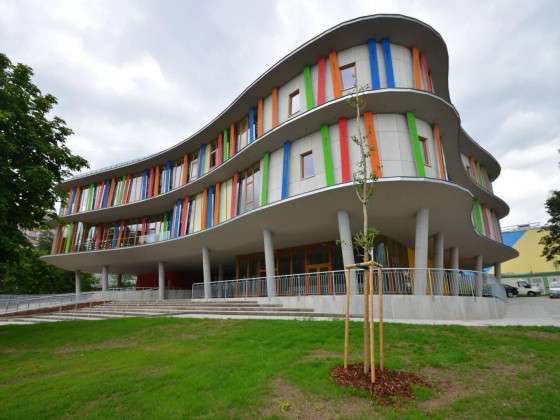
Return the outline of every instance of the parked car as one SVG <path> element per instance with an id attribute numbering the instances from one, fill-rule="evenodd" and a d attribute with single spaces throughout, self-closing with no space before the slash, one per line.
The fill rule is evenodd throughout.
<path id="1" fill-rule="evenodd" d="M 560 282 L 551 282 L 549 286 L 549 294 L 550 298 L 560 298 Z"/>
<path id="2" fill-rule="evenodd" d="M 539 286 L 530 284 L 525 280 L 517 278 L 502 278 L 502 284 L 511 286 L 517 288 L 518 294 L 520 296 L 537 296 L 543 294 L 544 292 L 543 288 Z"/>
<path id="3" fill-rule="evenodd" d="M 506 293 L 507 297 L 510 298 L 517 296 L 518 294 L 519 293 L 517 288 L 507 284 L 502 285 L 504 286 Z"/>

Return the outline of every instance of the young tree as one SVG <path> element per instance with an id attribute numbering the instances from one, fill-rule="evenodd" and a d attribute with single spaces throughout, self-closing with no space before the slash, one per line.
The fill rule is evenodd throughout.
<path id="1" fill-rule="evenodd" d="M 29 245 L 21 231 L 23 229 L 46 228 L 46 219 L 56 219 L 54 208 L 57 201 L 63 199 L 62 193 L 55 186 L 72 172 L 88 166 L 84 158 L 72 154 L 66 145 L 67 138 L 72 134 L 72 130 L 66 126 L 65 121 L 58 117 L 49 115 L 57 101 L 55 97 L 49 94 L 44 95 L 32 81 L 33 72 L 31 68 L 22 64 L 13 64 L 5 55 L 0 53 L 0 154 L 1 158 L 0 163 L 0 279 L 8 271 L 17 266 L 20 256 L 29 253 Z"/>
<path id="2" fill-rule="evenodd" d="M 541 238 L 540 243 L 543 247 L 542 255 L 549 261 L 552 261 L 557 264 L 560 264 L 560 191 L 553 191 L 551 196 L 546 201 L 545 206 L 550 217 L 546 226 L 541 230 L 547 233 Z"/>

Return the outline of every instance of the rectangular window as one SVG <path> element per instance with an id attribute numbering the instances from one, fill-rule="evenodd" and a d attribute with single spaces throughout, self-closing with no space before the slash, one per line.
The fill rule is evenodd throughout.
<path id="1" fill-rule="evenodd" d="M 289 99 L 289 114 L 290 116 L 300 111 L 300 101 L 299 90 L 297 90 L 290 94 Z"/>
<path id="2" fill-rule="evenodd" d="M 237 151 L 238 151 L 244 148 L 248 143 L 248 119 L 249 118 L 245 117 L 238 123 L 237 138 Z"/>
<path id="3" fill-rule="evenodd" d="M 313 155 L 312 151 L 308 151 L 308 152 L 301 154 L 300 160 L 301 174 L 301 178 L 304 179 L 312 177 L 315 175 L 314 168 L 314 164 Z"/>
<path id="4" fill-rule="evenodd" d="M 198 175 L 198 152 L 193 152 L 195 153 L 190 154 L 188 159 L 190 163 L 189 164 L 189 181 L 196 179 Z"/>
<path id="5" fill-rule="evenodd" d="M 212 168 L 215 166 L 216 166 L 217 158 L 217 144 L 216 142 L 212 142 L 210 145 L 210 146 L 209 167 Z"/>
<path id="6" fill-rule="evenodd" d="M 425 166 L 431 166 L 430 159 L 428 142 L 426 138 L 419 136 L 420 145 L 421 145 L 422 154 Z"/>
<path id="7" fill-rule="evenodd" d="M 260 175 L 260 165 L 258 164 L 243 173 L 240 179 L 239 187 L 238 202 L 239 214 L 253 209 L 259 207 L 260 187 L 261 178 Z"/>
<path id="8" fill-rule="evenodd" d="M 340 67 L 340 71 L 342 83 L 342 87 L 343 91 L 348 90 L 355 88 L 357 83 L 356 74 L 356 70 L 355 63 L 351 63 Z"/>

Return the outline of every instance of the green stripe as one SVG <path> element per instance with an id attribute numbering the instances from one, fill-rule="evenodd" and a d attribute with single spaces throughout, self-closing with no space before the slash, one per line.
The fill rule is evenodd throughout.
<path id="1" fill-rule="evenodd" d="M 482 218 L 482 210 L 480 204 L 477 200 L 474 200 L 475 218 L 476 229 L 479 234 L 484 235 L 484 226 Z"/>
<path id="2" fill-rule="evenodd" d="M 411 112 L 407 112 L 406 115 L 408 124 L 410 140 L 412 148 L 413 155 L 415 160 L 417 172 L 417 176 L 422 177 L 426 176 L 425 172 L 424 163 L 417 131 L 415 115 Z"/>
<path id="3" fill-rule="evenodd" d="M 262 164 L 261 190 L 261 206 L 267 205 L 268 197 L 269 170 L 270 152 L 266 152 L 263 157 Z"/>
<path id="4" fill-rule="evenodd" d="M 222 161 L 224 161 L 228 159 L 229 142 L 228 139 L 228 130 L 226 129 L 224 129 L 223 135 L 222 154 Z"/>
<path id="5" fill-rule="evenodd" d="M 478 161 L 476 161 L 476 170 L 478 183 L 480 186 L 484 186 L 484 184 L 481 171 L 480 165 Z"/>
<path id="6" fill-rule="evenodd" d="M 95 188 L 94 184 L 91 184 L 89 190 L 90 194 L 89 195 L 88 209 L 91 210 L 93 209 L 94 200 L 95 192 Z"/>
<path id="7" fill-rule="evenodd" d="M 118 203 L 119 205 L 122 204 L 123 200 L 124 190 L 126 179 L 126 178 L 124 175 L 121 180 L 122 181 L 121 186 L 121 187 L 119 190 Z"/>
<path id="8" fill-rule="evenodd" d="M 309 110 L 313 108 L 315 106 L 312 86 L 311 75 L 310 67 L 306 66 L 304 69 L 304 78 L 306 95 L 306 99 L 307 109 Z"/>
<path id="9" fill-rule="evenodd" d="M 65 253 L 69 253 L 73 230 L 73 224 L 70 224 L 66 226 L 69 228 L 68 231 L 67 242 L 65 248 Z"/>
<path id="10" fill-rule="evenodd" d="M 330 144 L 329 127 L 328 125 L 322 125 L 321 128 L 322 143 L 324 162 L 325 169 L 326 181 L 327 186 L 331 186 L 335 184 L 333 164 Z"/>

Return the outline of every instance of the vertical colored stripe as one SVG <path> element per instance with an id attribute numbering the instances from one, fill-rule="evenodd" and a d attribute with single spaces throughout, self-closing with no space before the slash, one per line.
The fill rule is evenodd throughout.
<path id="1" fill-rule="evenodd" d="M 476 165 L 476 169 L 477 181 L 480 186 L 483 186 L 484 184 L 482 178 L 480 164 L 477 160 Z"/>
<path id="2" fill-rule="evenodd" d="M 68 231 L 67 237 L 67 241 L 65 245 L 65 253 L 69 253 L 71 245 L 73 229 L 73 225 L 72 224 L 68 224 L 70 225 L 67 225 L 67 233 Z"/>
<path id="3" fill-rule="evenodd" d="M 184 236 L 187 232 L 187 226 L 189 207 L 189 200 L 186 196 L 183 200 L 182 212 L 181 217 L 181 221 L 180 236 Z"/>
<path id="4" fill-rule="evenodd" d="M 228 131 L 229 130 L 225 129 L 223 131 L 223 148 L 222 161 L 226 161 L 228 159 L 229 155 L 229 146 Z"/>
<path id="5" fill-rule="evenodd" d="M 332 186 L 335 182 L 333 164 L 330 143 L 329 126 L 325 124 L 321 126 L 321 130 L 322 144 L 324 163 L 326 180 L 326 186 Z"/>
<path id="6" fill-rule="evenodd" d="M 223 161 L 224 150 L 223 146 L 223 142 L 222 133 L 219 133 L 217 141 L 216 161 L 216 165 L 220 165 Z"/>
<path id="7" fill-rule="evenodd" d="M 237 208 L 237 195 L 238 179 L 238 175 L 237 173 L 233 175 L 232 182 L 231 203 L 231 215 L 230 217 L 232 218 L 236 216 Z"/>
<path id="8" fill-rule="evenodd" d="M 317 94 L 317 105 L 322 105 L 325 101 L 325 70 L 326 72 L 325 63 L 325 58 L 321 56 L 319 59 L 317 69 L 318 67 L 318 71 Z"/>
<path id="9" fill-rule="evenodd" d="M 385 70 L 387 82 L 387 88 L 395 88 L 395 83 L 393 69 L 392 61 L 391 46 L 389 39 L 385 38 L 381 41 L 384 59 Z"/>
<path id="10" fill-rule="evenodd" d="M 205 189 L 202 194 L 202 201 L 201 222 L 201 229 L 205 229 L 207 225 L 207 218 L 208 198 L 208 189 Z"/>
<path id="11" fill-rule="evenodd" d="M 375 177 L 380 179 L 382 176 L 382 167 L 381 167 L 379 151 L 376 137 L 374 120 L 372 112 L 365 112 L 363 116 L 369 150 L 371 167 Z"/>
<path id="12" fill-rule="evenodd" d="M 236 137 L 235 124 L 231 122 L 230 126 L 230 130 L 229 147 L 229 157 L 231 157 L 235 154 L 236 144 Z"/>
<path id="13" fill-rule="evenodd" d="M 200 177 L 203 173 L 204 158 L 205 152 L 205 145 L 201 145 L 199 151 L 198 171 L 198 177 Z"/>
<path id="14" fill-rule="evenodd" d="M 288 188 L 289 190 L 289 167 L 291 148 L 291 143 L 288 141 L 286 141 L 283 146 L 283 159 L 282 176 L 282 180 L 281 199 L 287 199 L 289 194 Z"/>
<path id="15" fill-rule="evenodd" d="M 255 111 L 253 107 L 249 111 L 249 128 L 248 126 L 249 132 L 249 143 L 252 143 L 255 139 L 254 125 L 255 123 L 255 114 L 254 116 Z"/>
<path id="16" fill-rule="evenodd" d="M 215 186 L 214 192 L 214 196 L 213 217 L 213 225 L 217 225 L 219 222 L 220 197 L 220 195 L 221 184 L 217 183 Z"/>
<path id="17" fill-rule="evenodd" d="M 259 98 L 257 102 L 257 136 L 255 137 L 259 138 L 263 136 L 264 131 L 264 102 L 263 98 Z"/>
<path id="18" fill-rule="evenodd" d="M 214 197 L 214 189 L 211 185 L 208 189 L 208 201 L 206 209 L 206 227 L 209 227 L 208 228 L 213 226 L 213 219 Z"/>
<path id="19" fill-rule="evenodd" d="M 182 169 L 182 174 L 181 185 L 185 185 L 187 183 L 188 177 L 187 178 L 188 170 L 188 154 L 185 154 L 183 158 Z"/>
<path id="20" fill-rule="evenodd" d="M 107 207 L 107 201 L 109 193 L 110 186 L 110 182 L 107 178 L 107 180 L 105 180 L 105 186 L 103 194 L 102 203 L 101 205 L 103 209 L 104 208 Z"/>
<path id="21" fill-rule="evenodd" d="M 278 126 L 278 87 L 277 89 L 276 87 L 272 89 L 271 99 L 272 109 L 272 128 L 274 128 Z"/>
<path id="22" fill-rule="evenodd" d="M 417 131 L 415 115 L 411 112 L 407 112 L 406 115 L 408 124 L 409 134 L 412 150 L 413 156 L 415 161 L 417 172 L 417 176 L 421 177 L 425 177 L 425 172 L 424 163 Z"/>
<path id="23" fill-rule="evenodd" d="M 73 187 L 71 191 L 71 195 L 70 200 L 68 205 L 66 214 L 71 214 L 72 212 L 74 201 L 76 193 L 76 187 Z"/>
<path id="24" fill-rule="evenodd" d="M 438 125 L 434 123 L 433 129 L 436 146 L 438 154 L 439 177 L 439 178 L 445 180 L 447 179 L 445 168 L 444 158 L 442 145 L 441 140 L 440 129 Z"/>
<path id="25" fill-rule="evenodd" d="M 306 98 L 306 102 L 307 108 L 308 110 L 312 109 L 315 105 L 312 86 L 311 73 L 310 66 L 306 66 L 304 69 L 304 79 Z"/>
<path id="26" fill-rule="evenodd" d="M 413 46 L 412 51 L 413 70 L 414 78 L 414 88 L 419 90 L 422 89 L 422 84 L 420 68 L 420 56 L 418 48 L 414 47 Z"/>
<path id="27" fill-rule="evenodd" d="M 476 200 L 474 200 L 474 206 L 475 224 L 475 228 L 479 234 L 483 235 L 484 234 L 483 227 L 481 207 L 480 203 Z"/>
<path id="28" fill-rule="evenodd" d="M 159 195 L 160 189 L 159 184 L 160 186 L 160 168 L 159 166 L 155 166 L 154 169 L 154 175 L 155 173 L 154 180 L 154 190 L 153 194 L 154 196 Z"/>
<path id="29" fill-rule="evenodd" d="M 269 173 L 270 153 L 266 152 L 263 157 L 262 164 L 262 174 L 261 179 L 262 183 L 261 188 L 261 206 L 267 205 L 268 201 L 268 193 Z"/>
<path id="30" fill-rule="evenodd" d="M 337 55 L 335 51 L 331 51 L 329 54 L 329 60 L 331 72 L 331 76 L 333 89 L 333 94 L 335 98 L 340 98 L 342 94 L 341 89 L 341 78 L 337 60 Z"/>
<path id="31" fill-rule="evenodd" d="M 340 118 L 338 122 L 339 136 L 339 143 L 341 163 L 341 168 L 342 182 L 345 183 L 351 180 L 350 166 L 349 149 L 348 141 L 347 118 Z"/>
<path id="32" fill-rule="evenodd" d="M 423 51 L 420 57 L 422 70 L 423 72 L 426 85 L 426 90 L 433 93 L 433 89 L 431 81 L 429 68 L 427 60 L 426 55 Z"/>
<path id="33" fill-rule="evenodd" d="M 371 78 L 372 84 L 372 89 L 378 89 L 381 87 L 380 82 L 379 69 L 378 65 L 377 50 L 377 42 L 373 39 L 368 39 L 368 45 L 369 57 Z"/>

